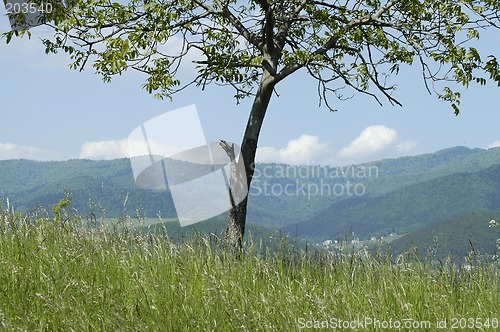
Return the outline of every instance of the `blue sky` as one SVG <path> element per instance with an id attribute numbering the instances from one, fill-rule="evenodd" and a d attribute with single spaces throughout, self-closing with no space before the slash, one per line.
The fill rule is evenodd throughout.
<path id="1" fill-rule="evenodd" d="M 196 104 L 208 142 L 223 139 L 240 143 L 251 104 L 251 98 L 237 106 L 231 89 L 214 86 L 202 91 L 190 88 L 174 96 L 173 103 L 168 100 L 158 101 L 140 88 L 146 76 L 130 71 L 106 85 L 90 66 L 83 73 L 68 69 L 69 58 L 66 54 L 46 55 L 39 38 L 48 32 L 42 27 L 32 29 L 32 39 L 15 39 L 8 45 L 0 39 L 0 115 L 0 159 L 62 160 L 75 158 L 110 159 L 127 155 L 126 138 L 140 124 L 160 114 L 191 104 Z M 461 113 L 457 118 L 449 106 L 426 92 L 417 67 L 402 69 L 402 74 L 394 80 L 398 85 L 396 95 L 404 107 L 392 106 L 386 101 L 382 108 L 371 98 L 355 95 L 353 99 L 342 102 L 332 98 L 331 103 L 340 110 L 333 113 L 318 105 L 316 85 L 304 72 L 299 72 L 276 87 L 280 97 L 273 96 L 262 131 L 258 156 L 259 161 L 274 161 L 298 164 L 304 163 L 343 164 L 433 152 L 441 149 L 460 145 L 483 148 L 500 146 L 499 114 L 500 89 L 490 82 L 484 87 L 474 86 L 463 92 Z M 500 31 L 481 38 L 481 48 L 489 54 L 500 56 Z M 0 33 L 10 29 L 4 8 L 0 5 Z M 188 64 L 183 67 L 183 74 L 190 76 L 195 68 Z"/>

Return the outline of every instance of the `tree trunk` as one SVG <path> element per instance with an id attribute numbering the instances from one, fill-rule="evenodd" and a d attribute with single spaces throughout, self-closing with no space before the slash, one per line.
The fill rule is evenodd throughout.
<path id="1" fill-rule="evenodd" d="M 277 59 L 271 59 L 271 57 L 267 57 L 267 61 L 259 87 L 252 106 L 241 146 L 241 151 L 238 163 L 232 158 L 231 169 L 231 181 L 236 181 L 237 186 L 242 184 L 241 179 L 237 176 L 242 173 L 246 178 L 246 185 L 249 192 L 254 170 L 255 158 L 258 140 L 260 132 L 263 122 L 276 82 L 273 75 L 268 71 L 277 68 Z M 230 192 L 230 208 L 228 214 L 228 222 L 225 237 L 225 244 L 230 253 L 234 256 L 239 257 L 243 248 L 243 238 L 245 231 L 248 196 L 241 200 L 234 200 Z M 238 168 L 243 171 L 238 173 Z M 243 165 L 244 171 L 242 169 Z"/>

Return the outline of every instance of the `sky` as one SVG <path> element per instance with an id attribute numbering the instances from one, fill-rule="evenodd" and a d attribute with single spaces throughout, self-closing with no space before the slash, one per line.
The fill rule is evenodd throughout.
<path id="1" fill-rule="evenodd" d="M 172 102 L 167 99 L 158 101 L 140 87 L 147 77 L 139 73 L 129 71 L 105 84 L 89 65 L 83 72 L 68 69 L 69 56 L 65 54 L 45 55 L 40 38 L 51 33 L 43 27 L 32 28 L 32 38 L 15 39 L 8 45 L 0 39 L 0 160 L 10 159 L 63 160 L 79 158 L 94 159 L 114 159 L 128 156 L 127 139 L 133 130 L 146 121 L 170 111 L 192 104 L 196 105 L 206 140 L 212 142 L 220 139 L 240 143 L 244 131 L 252 100 L 248 99 L 236 105 L 233 89 L 213 86 L 202 91 L 194 87 L 175 95 Z M 429 153 L 455 146 L 465 146 L 473 148 L 489 148 L 500 145 L 499 119 L 500 89 L 491 81 L 484 87 L 472 86 L 462 92 L 461 115 L 455 116 L 449 105 L 426 92 L 418 67 L 403 68 L 396 80 L 398 87 L 395 95 L 404 107 L 392 106 L 384 99 L 382 108 L 370 97 L 356 95 L 348 101 L 338 101 L 333 97 L 330 103 L 340 110 L 332 113 L 324 106 L 319 107 L 315 82 L 304 72 L 299 71 L 279 84 L 269 107 L 260 137 L 257 159 L 263 162 L 282 162 L 292 164 L 323 164 L 338 165 Z M 481 47 L 488 54 L 500 55 L 500 30 L 481 38 Z M 7 32 L 10 28 L 4 7 L 0 5 L 0 33 Z M 194 74 L 194 65 L 187 64 L 182 67 L 183 76 Z"/>

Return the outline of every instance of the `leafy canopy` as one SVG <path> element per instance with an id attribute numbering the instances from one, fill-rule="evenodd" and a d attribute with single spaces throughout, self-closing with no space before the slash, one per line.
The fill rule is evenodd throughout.
<path id="1" fill-rule="evenodd" d="M 53 38 L 43 40 L 47 53 L 62 50 L 71 54 L 72 68 L 83 70 L 89 61 L 106 82 L 130 68 L 147 74 L 144 89 L 158 97 L 169 96 L 193 83 L 202 88 L 211 83 L 234 86 L 237 100 L 252 95 L 266 73 L 275 84 L 303 67 L 317 81 L 319 97 L 331 109 L 327 96 L 332 95 L 342 99 L 356 92 L 371 95 L 381 104 L 379 97 L 383 96 L 392 104 L 400 104 L 393 94 L 395 87 L 388 78 L 398 74 L 401 65 L 419 65 L 422 69 L 422 78 L 429 92 L 434 91 L 440 98 L 450 102 L 457 115 L 459 111 L 460 94 L 452 90 L 449 83 L 456 82 L 466 87 L 471 83 L 486 84 L 488 79 L 500 84 L 500 72 L 496 56 L 489 54 L 482 56 L 475 45 L 485 28 L 499 28 L 500 1 L 492 0 L 356 0 L 302 0 L 252 0 L 248 1 L 228 0 L 134 0 L 114 2 L 107 0 L 75 0 L 70 7 L 54 6 L 59 10 L 47 15 L 47 25 L 53 27 L 55 34 Z M 179 65 L 191 51 L 197 57 L 197 75 L 192 81 L 180 82 Z M 5 33 L 8 41 L 18 32 Z"/>

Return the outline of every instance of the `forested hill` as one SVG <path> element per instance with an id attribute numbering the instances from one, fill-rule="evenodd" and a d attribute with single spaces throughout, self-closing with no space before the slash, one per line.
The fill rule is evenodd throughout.
<path id="1" fill-rule="evenodd" d="M 48 210 L 62 198 L 65 190 L 71 193 L 73 197 L 73 206 L 82 212 L 94 207 L 98 211 L 106 210 L 106 216 L 113 217 L 123 215 L 127 208 L 134 210 L 140 206 L 155 212 L 160 205 L 165 216 L 173 217 L 175 213 L 172 206 L 168 201 L 169 197 L 168 193 L 162 193 L 154 191 L 141 189 L 135 184 L 129 159 L 117 159 L 109 161 L 101 161 L 79 160 L 41 162 L 26 160 L 14 160 L 0 161 L 0 194 L 5 198 L 9 198 L 10 202 L 17 210 L 24 211 L 40 206 Z M 124 203 L 128 192 L 129 197 L 125 208 Z"/>
<path id="2" fill-rule="evenodd" d="M 496 165 L 500 165 L 500 148 L 485 149 L 471 149 L 464 147 L 456 147 L 422 155 L 383 160 L 365 164 L 330 168 L 327 175 L 323 172 L 309 172 L 311 176 L 306 179 L 302 176 L 292 177 L 294 172 L 288 172 L 290 176 L 283 177 L 277 170 L 292 167 L 285 165 L 259 165 L 263 168 L 274 167 L 275 173 L 269 171 L 268 174 L 275 174 L 275 178 L 265 179 L 269 188 L 273 185 L 278 184 L 285 185 L 293 181 L 304 182 L 311 185 L 313 190 L 317 186 L 329 184 L 331 189 L 337 184 L 344 185 L 345 190 L 346 183 L 357 184 L 366 189 L 363 195 L 347 195 L 325 194 L 311 195 L 315 192 L 310 192 L 311 196 L 297 195 L 282 196 L 268 195 L 251 195 L 250 200 L 251 205 L 250 214 L 252 222 L 261 223 L 278 227 L 303 222 L 310 220 L 334 204 L 339 203 L 338 209 L 343 209 L 345 205 L 350 205 L 358 200 L 369 199 L 400 190 L 410 186 L 436 180 L 435 186 L 439 183 L 438 179 L 445 176 L 462 173 L 475 173 Z M 301 171 L 307 166 L 297 166 Z"/>
<path id="3" fill-rule="evenodd" d="M 409 186 L 375 197 L 365 197 L 353 198 L 334 203 L 307 221 L 285 226 L 282 230 L 290 234 L 296 234 L 300 237 L 314 238 L 321 240 L 342 238 L 353 232 L 361 238 L 375 237 L 392 233 L 404 234 L 421 229 L 431 230 L 438 223 L 468 214 L 480 212 L 491 212 L 500 211 L 500 164 L 474 173 L 457 173 Z"/>
<path id="4" fill-rule="evenodd" d="M 383 160 L 367 164 L 338 167 L 306 166 L 292 166 L 281 164 L 258 164 L 250 193 L 248 222 L 273 229 L 282 229 L 290 234 L 315 238 L 331 238 L 347 232 L 352 228 L 360 235 L 367 236 L 383 234 L 394 231 L 406 232 L 449 219 L 455 214 L 491 211 L 498 209 L 498 176 L 500 161 L 500 148 L 484 150 L 457 147 L 423 155 Z M 129 159 L 119 159 L 108 161 L 75 160 L 42 162 L 24 160 L 0 160 L 0 197 L 7 198 L 17 211 L 29 211 L 40 205 L 48 210 L 64 196 L 64 190 L 71 192 L 73 197 L 73 207 L 84 213 L 91 210 L 98 216 L 104 213 L 108 217 L 118 217 L 124 215 L 134 215 L 137 207 L 148 217 L 155 217 L 159 214 L 165 218 L 175 218 L 175 211 L 169 191 L 141 189 L 135 184 Z M 348 195 L 347 182 L 352 188 L 357 185 L 358 195 Z M 332 189 L 320 192 L 321 188 Z"/>

